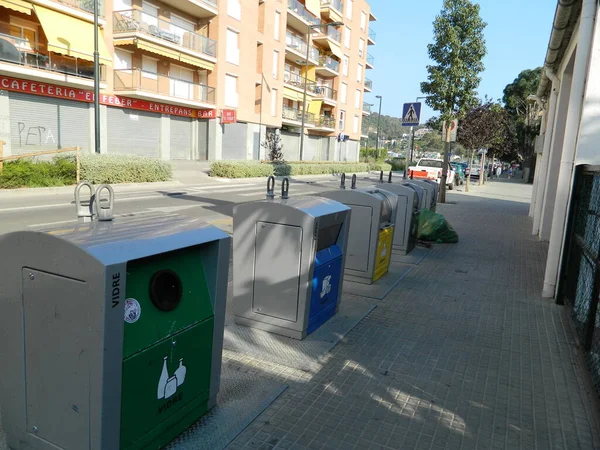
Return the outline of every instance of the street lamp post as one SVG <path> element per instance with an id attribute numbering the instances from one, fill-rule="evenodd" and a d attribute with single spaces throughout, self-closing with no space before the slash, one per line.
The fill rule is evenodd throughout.
<path id="1" fill-rule="evenodd" d="M 380 125 L 381 110 L 382 104 L 382 96 L 377 94 L 376 98 L 379 99 L 379 108 L 377 124 L 376 137 L 376 149 L 375 156 L 376 154 L 376 159 L 379 159 L 379 145 Z"/>
<path id="2" fill-rule="evenodd" d="M 98 44 L 99 34 L 98 30 L 99 24 L 99 0 L 94 0 L 94 6 L 93 10 L 94 18 L 94 88 L 94 113 L 95 135 L 95 153 L 100 153 L 101 149 L 100 140 L 100 121 L 99 98 L 99 86 L 100 82 L 99 77 L 99 50 Z"/>
<path id="3" fill-rule="evenodd" d="M 329 27 L 336 27 L 344 24 L 341 22 L 330 22 L 332 23 L 322 24 L 309 25 L 308 28 L 306 44 L 307 46 L 305 64 L 303 98 L 300 141 L 299 158 L 301 162 L 303 158 L 304 136 L 307 109 L 306 108 L 307 91 L 308 81 L 308 73 L 310 53 L 311 37 L 313 29 L 321 28 L 323 25 L 326 29 Z"/>

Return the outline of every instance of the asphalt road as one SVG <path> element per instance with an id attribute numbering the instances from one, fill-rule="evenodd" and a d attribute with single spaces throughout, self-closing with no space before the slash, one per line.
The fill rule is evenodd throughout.
<path id="1" fill-rule="evenodd" d="M 202 219 L 232 233 L 231 218 L 235 204 L 264 199 L 266 191 L 265 181 L 220 182 L 198 185 L 173 185 L 156 188 L 145 186 L 125 192 L 117 192 L 115 196 L 115 217 L 130 215 L 161 214 L 178 214 Z M 60 193 L 44 192 L 25 192 L 14 195 L 0 192 L 0 234 L 27 229 L 50 228 L 77 221 L 72 191 L 63 189 Z M 291 181 L 289 195 L 317 195 L 322 192 L 338 188 L 339 180 L 334 177 L 320 178 L 313 180 Z M 358 185 L 366 187 L 374 182 L 361 178 Z M 281 185 L 278 181 L 275 194 L 280 195 Z"/>

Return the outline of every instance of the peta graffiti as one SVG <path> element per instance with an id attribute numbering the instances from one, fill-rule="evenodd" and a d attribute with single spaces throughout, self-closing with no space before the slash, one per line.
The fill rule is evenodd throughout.
<path id="1" fill-rule="evenodd" d="M 41 126 L 28 126 L 23 122 L 18 122 L 19 146 L 41 146 L 49 143 L 56 144 L 56 141 L 51 129 Z"/>

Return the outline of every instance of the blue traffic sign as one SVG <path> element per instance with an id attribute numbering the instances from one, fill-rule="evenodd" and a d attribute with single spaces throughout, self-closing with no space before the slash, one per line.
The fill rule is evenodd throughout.
<path id="1" fill-rule="evenodd" d="M 402 126 L 418 126 L 420 122 L 421 104 L 419 101 L 414 103 L 405 103 L 403 107 L 402 122 Z"/>

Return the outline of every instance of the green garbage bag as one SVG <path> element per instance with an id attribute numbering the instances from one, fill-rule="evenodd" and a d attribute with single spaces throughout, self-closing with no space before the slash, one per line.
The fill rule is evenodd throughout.
<path id="1" fill-rule="evenodd" d="M 458 234 L 446 220 L 443 215 L 424 209 L 419 212 L 419 222 L 418 239 L 426 241 L 432 241 L 438 243 L 458 243 Z"/>

